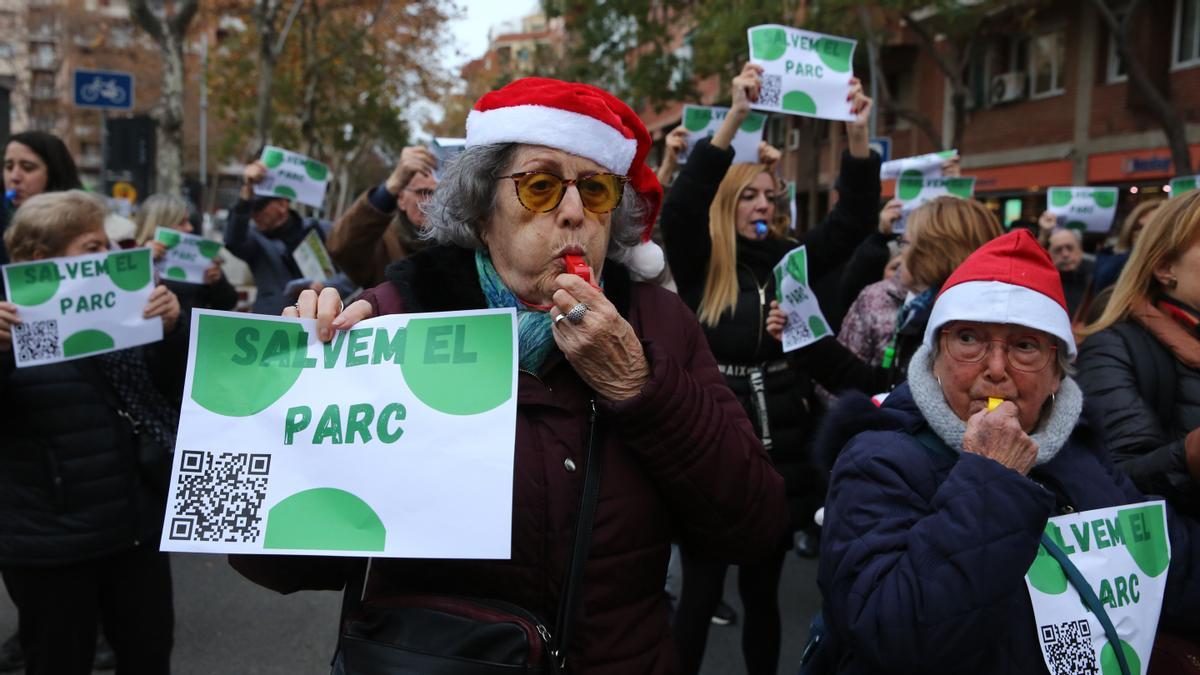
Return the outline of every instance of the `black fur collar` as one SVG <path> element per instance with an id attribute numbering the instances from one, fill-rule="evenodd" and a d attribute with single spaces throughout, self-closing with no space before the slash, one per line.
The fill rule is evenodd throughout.
<path id="1" fill-rule="evenodd" d="M 422 312 L 450 311 L 485 308 L 487 303 L 480 286 L 473 250 L 454 246 L 437 245 L 421 250 L 408 258 L 391 264 L 386 271 L 386 277 L 397 289 L 403 299 L 406 310 L 413 313 Z M 605 294 L 621 314 L 627 318 L 630 300 L 631 280 L 625 267 L 610 259 L 605 262 Z"/>

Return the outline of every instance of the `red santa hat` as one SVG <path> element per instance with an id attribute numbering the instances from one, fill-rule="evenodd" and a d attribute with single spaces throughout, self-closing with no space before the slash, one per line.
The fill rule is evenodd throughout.
<path id="1" fill-rule="evenodd" d="M 480 98 L 468 116 L 466 123 L 466 147 L 496 143 L 518 143 L 546 146 L 592 160 L 611 172 L 629 177 L 631 186 L 647 205 L 641 243 L 627 261 L 634 271 L 644 278 L 657 276 L 665 266 L 661 249 L 650 241 L 650 235 L 662 202 L 663 191 L 655 173 L 645 164 L 652 140 L 645 126 L 631 108 L 613 95 L 594 86 L 545 78 L 529 77 L 517 80 Z"/>
<path id="2" fill-rule="evenodd" d="M 1072 359 L 1077 352 L 1060 276 L 1047 252 L 1026 229 L 1018 229 L 988 242 L 970 255 L 951 275 L 942 288 L 934 304 L 924 337 L 924 343 L 931 348 L 944 324 L 954 321 L 966 321 L 1014 324 L 1046 332 L 1058 338 L 1066 345 Z"/>

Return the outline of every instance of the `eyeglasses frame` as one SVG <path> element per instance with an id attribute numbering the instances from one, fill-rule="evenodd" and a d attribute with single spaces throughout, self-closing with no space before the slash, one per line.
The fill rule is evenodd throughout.
<path id="1" fill-rule="evenodd" d="M 594 172 L 580 175 L 573 179 L 567 179 L 545 170 L 534 170 L 503 176 L 498 176 L 497 179 L 512 179 L 516 196 L 522 207 L 533 213 L 548 213 L 553 211 L 560 205 L 570 187 L 574 185 L 578 191 L 577 183 L 599 176 L 604 175 L 614 176 L 619 179 L 621 187 L 616 204 L 608 211 L 599 212 L 588 208 L 581 195 L 581 204 L 585 210 L 598 215 L 604 215 L 613 211 L 620 205 L 623 197 L 624 186 L 630 182 L 630 177 L 608 172 Z M 543 174 L 551 176 L 562 182 L 563 188 L 558 198 L 553 205 L 542 211 L 535 210 L 526 205 L 521 197 L 519 187 L 520 179 L 533 174 Z"/>
<path id="2" fill-rule="evenodd" d="M 1044 363 L 1038 368 L 1031 370 L 1024 368 L 1013 361 L 1010 347 L 1007 340 L 998 338 L 991 338 L 983 341 L 988 344 L 979 359 L 973 361 L 960 358 L 950 353 L 949 345 L 943 345 L 943 348 L 950 357 L 961 363 L 968 363 L 975 364 L 984 362 L 990 352 L 991 347 L 990 343 L 999 342 L 1004 344 L 1007 363 L 1020 372 L 1031 373 L 1038 373 L 1047 367 L 1053 359 L 1058 349 L 1058 345 L 1053 343 L 1049 345 L 1049 355 Z M 944 337 L 950 337 L 951 330 L 943 327 L 938 333 Z"/>

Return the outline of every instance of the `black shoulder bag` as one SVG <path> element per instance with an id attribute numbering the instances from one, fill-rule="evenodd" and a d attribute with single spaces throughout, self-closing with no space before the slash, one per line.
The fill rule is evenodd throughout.
<path id="1" fill-rule="evenodd" d="M 597 442 L 595 401 L 591 401 L 583 491 L 565 583 L 552 633 L 545 621 L 521 607 L 493 599 L 427 594 L 411 594 L 363 600 L 362 596 L 369 565 L 349 583 L 344 595 L 339 645 L 332 664 L 332 675 L 449 675 L 551 674 L 565 672 L 566 652 L 571 643 L 572 630 L 585 563 L 588 557 L 599 488 L 603 449 Z"/>

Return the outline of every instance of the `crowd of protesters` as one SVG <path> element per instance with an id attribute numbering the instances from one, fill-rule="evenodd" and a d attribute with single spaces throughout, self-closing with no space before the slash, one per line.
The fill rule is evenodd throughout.
<path id="1" fill-rule="evenodd" d="M 358 603 L 419 594 L 491 598 L 572 625 L 571 640 L 553 657 L 573 673 L 698 673 L 712 621 L 731 622 L 721 598 L 729 565 L 737 565 L 742 655 L 750 675 L 794 672 L 801 664 L 780 663 L 781 642 L 810 640 L 805 673 L 1047 673 L 1025 574 L 1046 549 L 1044 530 L 1050 517 L 1165 498 L 1170 559 L 1157 632 L 1165 663 L 1170 653 L 1200 658 L 1200 442 L 1200 192 L 1132 205 L 1100 248 L 1047 212 L 1027 227 L 1006 228 L 979 200 L 940 196 L 903 215 L 901 201 L 883 199 L 879 157 L 868 145 L 870 99 L 853 79 L 834 208 L 804 233 L 788 220 L 776 149 L 763 142 L 755 163 L 735 163 L 732 140 L 762 88 L 762 67 L 747 64 L 728 86 L 732 109 L 714 135 L 696 143 L 681 166 L 687 132 L 669 133 L 657 171 L 648 166 L 651 136 L 629 106 L 596 87 L 537 78 L 521 79 L 482 97 L 467 121 L 465 150 L 443 166 L 426 147 L 405 147 L 392 173 L 364 193 L 334 222 L 304 217 L 287 198 L 255 196 L 267 166 L 249 162 L 223 234 L 227 253 L 247 263 L 254 277 L 256 314 L 316 319 L 321 340 L 375 315 L 513 307 L 520 330 L 512 560 L 379 560 L 369 567 L 336 557 L 231 556 L 241 574 L 273 590 L 335 589 Z M 69 675 L 109 666 L 128 674 L 169 673 L 174 621 L 169 557 L 157 547 L 182 396 L 191 308 L 233 310 L 239 299 L 217 256 L 199 283 L 158 281 L 143 316 L 162 319 L 164 338 L 152 345 L 22 369 L 12 355 L 19 308 L 0 297 L 0 574 L 20 617 L 0 651 L 0 668 Z M 66 145 L 50 134 L 24 131 L 4 145 L 5 204 L 0 209 L 0 263 L 34 261 L 143 245 L 162 258 L 158 228 L 194 232 L 193 208 L 179 195 L 153 195 L 140 204 L 132 233 L 108 234 L 104 201 L 84 191 Z M 776 301 L 775 265 L 801 244 L 808 248 L 807 278 L 838 333 L 786 353 L 780 343 L 789 317 Z M 811 635 L 784 635 L 779 610 L 780 577 L 789 551 L 821 558 L 816 579 L 824 603 Z M 584 467 L 597 456 L 604 467 L 578 604 L 560 612 Z M 326 278 L 306 278 L 292 253 L 315 233 L 340 269 Z M 663 588 L 673 549 L 683 577 L 674 604 Z M 595 284 L 565 272 L 565 255 L 582 257 Z M 957 157 L 941 168 L 947 176 L 960 173 Z"/>

